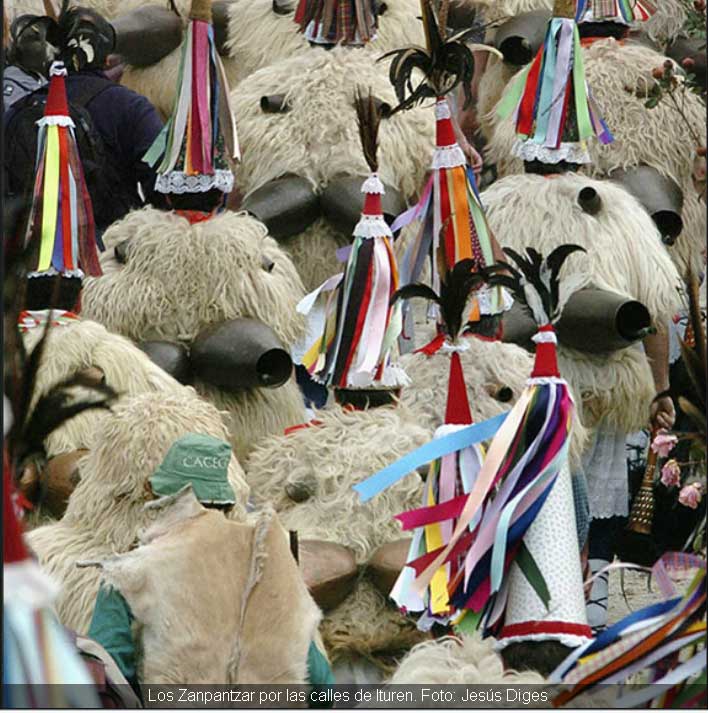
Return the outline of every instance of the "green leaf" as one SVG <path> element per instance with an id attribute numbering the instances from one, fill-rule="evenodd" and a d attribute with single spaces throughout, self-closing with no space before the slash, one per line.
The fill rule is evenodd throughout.
<path id="1" fill-rule="evenodd" d="M 654 96 L 650 98 L 645 102 L 645 107 L 649 109 L 655 108 L 658 105 L 659 101 L 658 97 Z"/>
<path id="2" fill-rule="evenodd" d="M 532 555 L 522 540 L 515 561 L 531 586 L 539 597 L 547 610 L 550 600 L 550 594 L 545 580 Z"/>

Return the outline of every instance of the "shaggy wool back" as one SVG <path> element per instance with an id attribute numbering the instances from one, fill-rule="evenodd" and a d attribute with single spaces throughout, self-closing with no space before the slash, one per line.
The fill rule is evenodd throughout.
<path id="1" fill-rule="evenodd" d="M 112 259 L 112 248 L 126 239 L 131 241 L 126 265 L 99 278 L 87 279 L 82 299 L 84 315 L 103 324 L 109 329 L 137 340 L 152 338 L 191 340 L 208 324 L 244 317 L 259 319 L 272 328 L 287 348 L 300 337 L 304 328 L 303 318 L 296 312 L 296 305 L 305 293 L 290 260 L 267 234 L 265 226 L 246 214 L 227 211 L 207 221 L 192 225 L 178 214 L 147 208 L 130 213 L 107 230 L 104 237 L 107 259 Z M 270 273 L 263 265 L 264 259 L 275 264 Z"/>
<path id="2" fill-rule="evenodd" d="M 572 242 L 585 248 L 587 252 L 574 254 L 565 263 L 560 274 L 561 278 L 577 281 L 578 288 L 591 284 L 641 301 L 648 309 L 656 326 L 666 325 L 680 304 L 680 278 L 650 218 L 634 198 L 622 188 L 610 182 L 599 181 L 574 174 L 568 174 L 550 179 L 534 175 L 509 176 L 495 183 L 482 194 L 490 224 L 501 246 L 523 251 L 529 245 L 545 255 L 564 243 Z M 647 359 L 638 347 L 631 347 L 606 356 L 581 354 L 560 346 L 560 371 L 580 398 L 581 416 L 586 426 L 594 426 L 602 416 L 630 431 L 644 427 L 653 390 Z M 591 216 L 583 211 L 577 202 L 579 191 L 585 187 L 592 187 L 602 199 L 602 208 L 597 215 Z"/>
<path id="3" fill-rule="evenodd" d="M 419 644 L 401 661 L 397 670 L 387 683 L 401 685 L 425 684 L 442 685 L 461 684 L 468 685 L 505 685 L 512 686 L 544 683 L 544 679 L 540 674 L 529 671 L 519 673 L 512 671 L 504 671 L 501 659 L 493 650 L 494 640 L 490 638 L 482 640 L 478 633 L 470 636 L 454 637 L 446 637 Z"/>
<path id="4" fill-rule="evenodd" d="M 395 94 L 388 80 L 388 60 L 378 64 L 374 53 L 342 47 L 328 51 L 316 49 L 263 68 L 248 77 L 232 93 L 232 104 L 237 117 L 243 158 L 237 169 L 237 185 L 244 196 L 285 174 L 293 174 L 309 180 L 316 191 L 323 190 L 333 178 L 345 176 L 361 176 L 362 183 L 369 173 L 362 151 L 354 106 L 356 89 L 371 90 L 374 96 L 392 106 L 396 104 Z M 431 106 L 415 108 L 381 121 L 379 132 L 379 175 L 386 185 L 399 190 L 405 197 L 412 197 L 421 189 L 433 150 L 435 123 Z M 336 249 L 351 242 L 351 235 L 343 234 L 325 219 L 321 218 L 300 234 L 287 239 L 283 245 L 291 256 L 308 290 L 314 289 L 325 280 L 343 268 L 336 256 Z M 283 94 L 290 108 L 286 113 L 264 113 L 260 106 L 261 96 Z"/>
<path id="5" fill-rule="evenodd" d="M 28 541 L 43 568 L 60 584 L 61 591 L 56 603 L 57 614 L 64 625 L 83 633 L 87 631 L 94 605 L 100 576 L 96 569 L 76 568 L 77 561 L 98 559 L 129 550 L 139 533 L 154 519 L 154 515 L 142 509 L 148 497 L 147 482 L 175 440 L 189 433 L 201 433 L 225 440 L 228 434 L 215 408 L 186 389 L 180 394 L 143 394 L 121 400 L 94 431 L 89 453 L 79 461 L 81 479 L 69 500 L 66 512 L 59 522 L 37 528 L 28 534 Z M 233 457 L 229 466 L 229 480 L 236 494 L 237 503 L 230 515 L 232 519 L 243 520 L 249 491 L 240 464 Z"/>
<path id="6" fill-rule="evenodd" d="M 239 134 L 243 157 L 237 171 L 237 182 L 244 195 L 288 172 L 308 179 L 315 188 L 326 186 L 335 176 L 358 175 L 364 180 L 369 173 L 361 148 L 354 105 L 357 88 L 370 89 L 375 97 L 394 106 L 396 102 L 395 94 L 388 80 L 388 60 L 377 64 L 373 55 L 338 47 L 328 51 L 315 51 L 261 69 L 239 85 L 232 95 L 232 104 L 239 123 Z M 432 155 L 435 125 L 432 107 L 418 107 L 381 121 L 379 132 L 379 175 L 384 183 L 398 189 L 406 196 L 412 196 L 420 189 Z M 290 107 L 288 112 L 267 114 L 260 109 L 261 96 L 283 94 Z"/>
<path id="7" fill-rule="evenodd" d="M 113 330 L 137 340 L 164 339 L 189 343 L 208 325 L 243 317 L 260 320 L 272 328 L 287 350 L 303 334 L 304 320 L 295 308 L 304 295 L 304 288 L 290 259 L 268 235 L 264 225 L 244 213 L 225 212 L 208 221 L 193 225 L 176 214 L 146 208 L 132 213 L 110 227 L 104 235 L 107 250 L 101 258 L 108 268 L 102 277 L 86 281 L 83 298 L 83 313 Z M 196 381 L 197 391 L 227 413 L 232 444 L 242 459 L 258 439 L 266 434 L 281 433 L 286 427 L 303 421 L 304 405 L 293 379 L 278 389 L 255 389 L 238 393 L 229 393 Z M 125 240 L 130 241 L 126 266 L 116 263 L 113 248 Z M 263 263 L 274 263 L 269 272 Z"/>
<path id="8" fill-rule="evenodd" d="M 195 396 L 193 389 L 181 385 L 155 364 L 137 347 L 127 339 L 107 331 L 102 325 L 82 318 L 64 327 L 52 328 L 49 333 L 41 365 L 38 371 L 33 403 L 56 384 L 85 369 L 97 366 L 105 375 L 105 383 L 116 391 L 121 399 L 143 393 L 189 393 Z M 88 448 L 93 439 L 93 431 L 108 413 L 101 411 L 90 411 L 74 417 L 50 435 L 45 445 L 49 457 L 77 449 Z M 42 336 L 43 329 L 34 329 L 24 334 L 24 342 L 27 349 L 32 350 Z"/>

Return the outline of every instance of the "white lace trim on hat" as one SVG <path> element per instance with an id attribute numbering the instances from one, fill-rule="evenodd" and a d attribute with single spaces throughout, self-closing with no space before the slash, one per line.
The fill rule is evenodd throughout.
<path id="1" fill-rule="evenodd" d="M 33 271 L 27 274 L 29 278 L 42 277 L 49 277 L 58 276 L 70 278 L 78 278 L 83 279 L 85 275 L 81 269 L 67 270 L 60 272 L 52 266 L 48 270 L 42 271 Z"/>
<path id="2" fill-rule="evenodd" d="M 435 116 L 437 120 L 450 119 L 451 115 L 450 108 L 447 100 L 440 100 L 436 102 L 435 109 Z"/>
<path id="3" fill-rule="evenodd" d="M 546 164 L 555 164 L 561 161 L 565 161 L 578 164 L 585 163 L 591 163 L 591 159 L 587 149 L 578 143 L 572 142 L 564 143 L 563 141 L 558 148 L 549 148 L 530 140 L 526 140 L 516 139 L 511 153 L 525 161 L 530 161 L 537 160 Z"/>
<path id="4" fill-rule="evenodd" d="M 532 386 L 533 385 L 565 384 L 567 384 L 566 380 L 562 378 L 558 377 L 534 377 L 526 380 L 526 385 Z"/>
<path id="5" fill-rule="evenodd" d="M 477 299 L 480 312 L 483 315 L 493 315 L 498 313 L 492 302 L 492 293 L 497 291 L 500 288 L 487 286 L 479 289 L 471 294 Z M 508 311 L 512 306 L 514 301 L 510 294 L 505 288 L 501 288 L 502 302 L 502 311 Z"/>
<path id="6" fill-rule="evenodd" d="M 538 332 L 532 337 L 532 341 L 537 344 L 542 343 L 548 343 L 557 344 L 557 338 L 555 333 L 550 331 L 546 332 Z"/>
<path id="7" fill-rule="evenodd" d="M 346 388 L 364 390 L 376 390 L 382 388 L 400 388 L 405 387 L 411 384 L 410 378 L 402 367 L 395 365 L 389 365 L 384 368 L 381 379 L 372 382 L 371 374 L 367 372 L 358 374 L 350 374 L 348 379 Z"/>
<path id="8" fill-rule="evenodd" d="M 366 179 L 362 185 L 361 190 L 362 193 L 377 194 L 381 195 L 385 194 L 385 188 L 377 173 L 373 173 Z"/>
<path id="9" fill-rule="evenodd" d="M 158 192 L 169 194 L 200 193 L 213 189 L 217 189 L 227 194 L 232 190 L 234 181 L 233 173 L 227 169 L 217 169 L 213 175 L 198 174 L 189 176 L 182 171 L 172 171 L 166 174 L 161 174 L 157 176 L 155 188 Z"/>
<path id="10" fill-rule="evenodd" d="M 436 169 L 449 168 L 466 165 L 466 157 L 458 143 L 449 146 L 437 147 L 434 151 L 431 164 L 431 169 Z"/>
<path id="11" fill-rule="evenodd" d="M 49 72 L 49 76 L 68 76 L 68 72 L 63 62 L 59 61 L 55 61 L 51 64 Z"/>
<path id="12" fill-rule="evenodd" d="M 381 214 L 377 215 L 362 215 L 355 227 L 353 233 L 355 237 L 367 238 L 388 237 L 392 238 L 393 236 L 390 228 Z"/>
<path id="13" fill-rule="evenodd" d="M 47 115 L 35 122 L 37 126 L 50 126 L 75 127 L 75 124 L 69 116 L 63 115 Z"/>

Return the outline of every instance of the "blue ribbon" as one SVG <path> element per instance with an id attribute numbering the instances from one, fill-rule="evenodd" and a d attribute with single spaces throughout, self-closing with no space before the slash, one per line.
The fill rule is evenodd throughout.
<path id="1" fill-rule="evenodd" d="M 361 502 L 365 502 L 397 482 L 420 466 L 449 454 L 483 441 L 487 440 L 494 436 L 508 415 L 508 411 L 488 420 L 468 427 L 434 440 L 415 450 L 357 485 L 353 486 L 355 491 L 359 494 Z"/>

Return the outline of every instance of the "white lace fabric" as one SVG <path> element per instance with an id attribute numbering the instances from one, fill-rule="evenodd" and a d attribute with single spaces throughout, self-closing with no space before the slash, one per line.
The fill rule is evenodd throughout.
<path id="1" fill-rule="evenodd" d="M 162 193 L 168 194 L 201 193 L 215 188 L 227 194 L 232 190 L 234 181 L 233 173 L 227 169 L 217 169 L 213 175 L 200 174 L 194 175 L 188 175 L 181 171 L 172 171 L 166 174 L 159 174 L 156 180 L 155 189 Z"/>
<path id="2" fill-rule="evenodd" d="M 525 161 L 532 161 L 537 160 L 546 164 L 555 164 L 561 161 L 565 161 L 578 164 L 585 163 L 590 163 L 591 159 L 586 147 L 578 143 L 570 142 L 561 142 L 558 148 L 553 148 L 544 146 L 531 140 L 525 140 L 517 139 L 514 144 L 512 151 L 513 154 Z"/>

